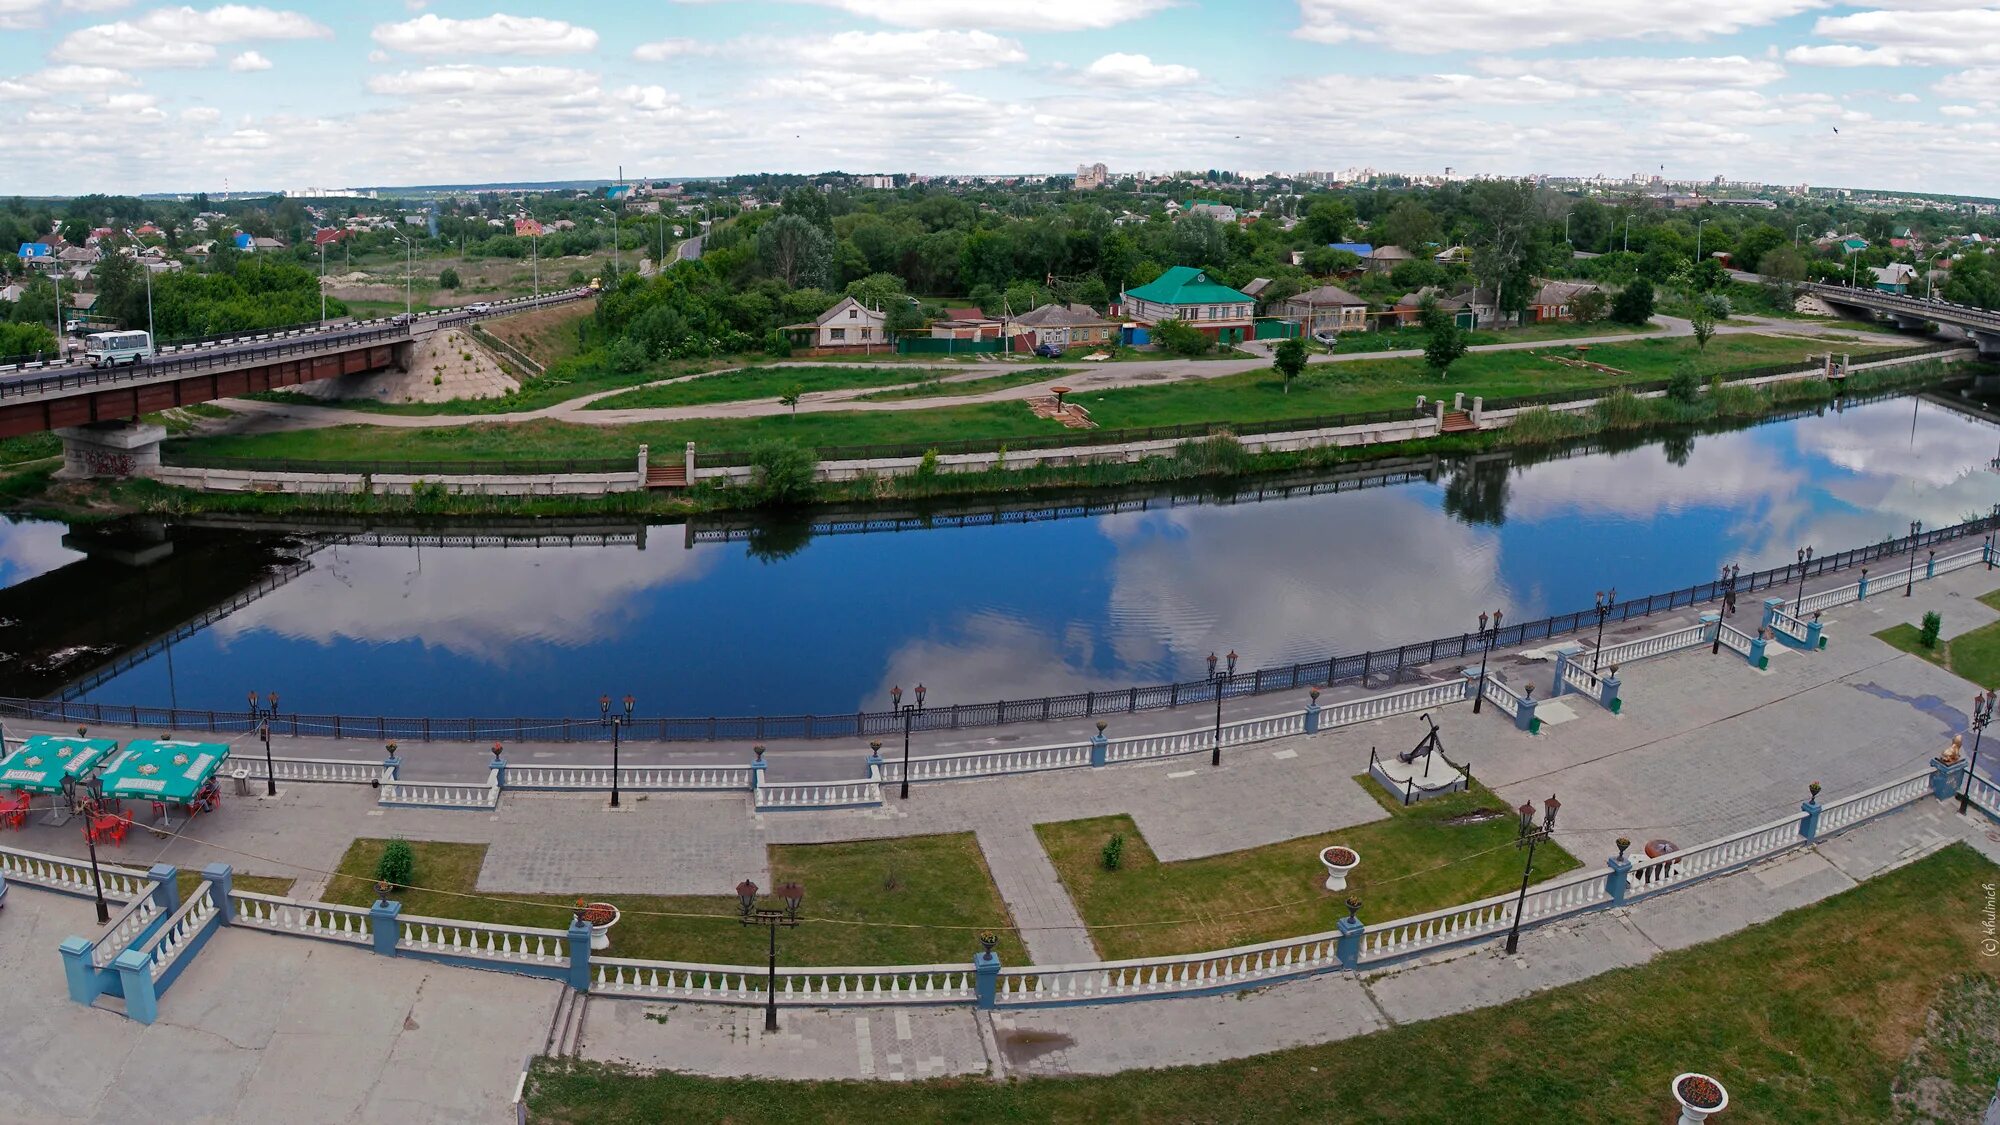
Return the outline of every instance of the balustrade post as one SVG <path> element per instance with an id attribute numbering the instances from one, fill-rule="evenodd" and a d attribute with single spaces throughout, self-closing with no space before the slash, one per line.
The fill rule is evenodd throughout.
<path id="1" fill-rule="evenodd" d="M 1532 734 L 1539 733 L 1541 722 L 1536 716 L 1537 701 L 1530 695 L 1520 701 L 1516 715 L 1516 728 Z M 1530 692 L 1533 685 L 1529 685 Z"/>
<path id="2" fill-rule="evenodd" d="M 499 787 L 503 790 L 507 788 L 508 776 L 508 765 L 496 743 L 494 756 L 490 765 L 491 770 Z"/>
<path id="3" fill-rule="evenodd" d="M 1777 597 L 1770 597 L 1763 600 L 1764 612 L 1760 623 L 1760 627 L 1772 629 L 1775 633 L 1776 618 L 1784 603 L 1784 599 Z"/>
<path id="4" fill-rule="evenodd" d="M 1599 703 L 1614 714 L 1620 713 L 1622 706 L 1620 692 L 1621 682 L 1617 675 L 1619 665 L 1613 664 L 1608 667 L 1608 673 L 1599 682 L 1600 696 Z"/>
<path id="5" fill-rule="evenodd" d="M 1817 838 L 1822 808 L 1817 799 L 1822 787 L 1817 781 L 1809 785 L 1809 798 L 1800 807 L 1803 817 L 1800 826 L 1801 835 L 1807 842 Z"/>
<path id="6" fill-rule="evenodd" d="M 1823 633 L 1823 624 L 1817 614 L 1807 622 L 1806 647 L 1810 652 L 1824 647 L 1826 640 Z"/>
<path id="7" fill-rule="evenodd" d="M 991 948 L 984 948 L 974 956 L 976 1008 L 992 1010 L 996 1005 L 999 973 L 1002 966 L 997 952 Z"/>
<path id="8" fill-rule="evenodd" d="M 1549 698 L 1559 697 L 1565 693 L 1565 674 L 1569 659 L 1569 653 L 1557 650 L 1552 685 L 1549 694 Z"/>
<path id="9" fill-rule="evenodd" d="M 762 780 L 767 764 L 764 760 L 762 747 L 756 747 L 753 761 L 750 766 L 750 790 L 754 795 L 762 786 Z"/>
<path id="10" fill-rule="evenodd" d="M 1751 666 L 1760 670 L 1768 668 L 1768 658 L 1766 654 L 1767 640 L 1760 628 L 1759 633 L 1752 639 L 1747 659 Z"/>
<path id="11" fill-rule="evenodd" d="M 1311 688 L 1309 692 L 1310 698 L 1309 703 L 1304 713 L 1304 733 L 1309 735 L 1316 734 L 1319 730 L 1321 719 L 1321 708 L 1318 701 L 1321 690 L 1316 686 Z"/>
<path id="12" fill-rule="evenodd" d="M 1629 893 L 1630 873 L 1634 863 L 1625 854 L 1631 843 L 1629 838 L 1621 837 L 1617 839 L 1618 853 L 1607 861 L 1606 891 L 1613 906 L 1624 906 Z"/>
<path id="13" fill-rule="evenodd" d="M 201 872 L 203 879 L 212 886 L 211 900 L 219 916 L 219 925 L 233 925 L 233 911 L 230 895 L 233 885 L 233 873 L 231 865 L 220 863 L 205 865 Z"/>
<path id="14" fill-rule="evenodd" d="M 127 1017 L 146 1026 L 157 1020 L 157 997 L 154 983 L 150 970 L 150 957 L 134 948 L 120 953 L 112 963 L 112 968 L 119 976 Z"/>
<path id="15" fill-rule="evenodd" d="M 1962 786 L 1969 763 L 1963 758 L 1949 763 L 1940 758 L 1933 758 L 1930 762 L 1932 772 L 1930 779 L 1932 796 L 1939 800 L 1947 800 L 1953 798 Z"/>
<path id="16" fill-rule="evenodd" d="M 1935 551 L 1933 550 L 1928 554 L 1926 565 L 1926 579 L 1932 579 L 1936 577 L 1935 566 Z"/>
<path id="17" fill-rule="evenodd" d="M 75 1002 L 89 1006 L 101 993 L 101 977 L 91 962 L 95 945 L 93 941 L 79 936 L 70 936 L 63 941 L 59 947 L 63 962 L 68 995 Z"/>
<path id="18" fill-rule="evenodd" d="M 1337 921 L 1336 956 L 1342 968 L 1351 971 L 1358 970 L 1363 937 L 1366 927 L 1356 916 L 1359 906 L 1358 900 L 1350 898 L 1347 902 L 1349 915 Z"/>
<path id="19" fill-rule="evenodd" d="M 1868 594 L 1869 586 L 1867 570 L 1864 567 L 1857 582 L 1857 601 L 1865 600 Z"/>
<path id="20" fill-rule="evenodd" d="M 395 753 L 394 744 L 390 744 L 386 752 L 382 767 L 387 776 L 387 780 L 394 781 L 399 779 L 400 760 Z"/>
<path id="21" fill-rule="evenodd" d="M 156 886 L 153 896 L 155 904 L 163 914 L 170 914 L 180 908 L 181 900 L 177 879 L 178 869 L 172 865 L 164 864 L 154 864 L 148 869 L 147 878 L 155 882 Z"/>
<path id="22" fill-rule="evenodd" d="M 590 959 L 591 925 L 579 917 L 573 917 L 567 932 L 568 956 L 567 982 L 574 991 L 588 993 L 591 980 Z"/>
<path id="23" fill-rule="evenodd" d="M 402 906 L 400 902 L 383 898 L 377 900 L 371 905 L 369 913 L 373 948 L 376 953 L 387 956 L 395 956 L 400 935 L 399 917 Z"/>
<path id="24" fill-rule="evenodd" d="M 1090 739 L 1089 764 L 1093 767 L 1100 767 L 1108 764 L 1108 742 L 1105 732 L 1107 725 L 1106 721 L 1100 720 L 1096 724 L 1096 734 Z"/>

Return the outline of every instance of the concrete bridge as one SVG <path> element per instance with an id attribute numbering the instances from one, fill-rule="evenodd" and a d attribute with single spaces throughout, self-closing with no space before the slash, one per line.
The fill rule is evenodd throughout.
<path id="1" fill-rule="evenodd" d="M 360 323 L 252 334 L 191 347 L 174 348 L 133 366 L 96 369 L 82 365 L 43 365 L 0 372 L 0 439 L 51 430 L 63 437 L 65 461 L 60 477 L 128 476 L 157 464 L 164 428 L 139 421 L 145 414 L 206 401 L 280 389 L 331 377 L 406 368 L 419 336 L 487 318 L 586 299 L 595 292 L 581 288 L 542 296 L 497 302 L 484 311 L 457 310 L 414 318 L 386 318 Z"/>
<path id="2" fill-rule="evenodd" d="M 1798 288 L 1839 310 L 1868 315 L 1882 314 L 1891 319 L 1899 328 L 1917 330 L 1931 324 L 1958 329 L 1975 342 L 1982 359 L 2000 359 L 2000 312 L 1947 301 L 1890 293 L 1872 289 L 1812 283 L 1805 283 Z"/>

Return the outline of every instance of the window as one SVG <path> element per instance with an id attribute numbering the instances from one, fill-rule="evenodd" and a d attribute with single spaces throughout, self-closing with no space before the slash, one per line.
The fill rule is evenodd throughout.
<path id="1" fill-rule="evenodd" d="M 860 338 L 865 341 L 870 339 L 871 330 L 864 326 L 860 331 Z"/>
<path id="2" fill-rule="evenodd" d="M 845 328 L 832 328 L 830 331 L 830 340 L 838 342 L 845 342 Z"/>
<path id="3" fill-rule="evenodd" d="M 849 319 L 855 319 L 857 316 L 858 310 L 853 307 L 849 307 L 847 314 Z"/>

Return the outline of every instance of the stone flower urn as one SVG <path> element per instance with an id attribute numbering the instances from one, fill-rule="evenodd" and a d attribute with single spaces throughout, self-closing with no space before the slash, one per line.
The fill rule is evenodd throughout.
<path id="1" fill-rule="evenodd" d="M 595 902 L 577 907 L 577 916 L 591 927 L 590 949 L 595 952 L 607 949 L 609 945 L 609 932 L 621 917 L 621 913 L 615 905 L 603 902 Z"/>
<path id="2" fill-rule="evenodd" d="M 1722 1084 L 1712 1077 L 1695 1073 L 1684 1073 L 1676 1076 L 1671 1090 L 1682 1111 L 1676 1125 L 1701 1125 L 1708 1117 L 1725 1109 L 1728 1104 L 1728 1096 Z"/>
<path id="3" fill-rule="evenodd" d="M 1324 887 L 1329 891 L 1339 892 L 1346 889 L 1348 875 L 1358 866 L 1360 859 L 1358 853 L 1347 847 L 1337 845 L 1324 848 L 1318 855 L 1328 874 Z"/>

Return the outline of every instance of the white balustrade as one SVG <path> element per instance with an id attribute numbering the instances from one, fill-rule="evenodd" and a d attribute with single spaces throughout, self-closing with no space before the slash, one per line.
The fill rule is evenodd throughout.
<path id="1" fill-rule="evenodd" d="M 1934 574 L 1943 574 L 1972 566 L 1981 565 L 1984 561 L 1984 548 L 1982 547 L 1940 558 L 1935 561 Z"/>
<path id="2" fill-rule="evenodd" d="M 1628 664 L 1635 661 L 1702 646 L 1711 642 L 1708 623 L 1699 623 L 1688 627 L 1660 633 L 1610 646 L 1600 650 L 1599 659 L 1604 664 Z"/>
<path id="3" fill-rule="evenodd" d="M 219 917 L 213 898 L 213 884 L 204 880 L 199 888 L 155 935 L 138 949 L 146 958 L 148 975 L 156 981 L 213 921 Z"/>
<path id="4" fill-rule="evenodd" d="M 1777 821 L 1687 849 L 1636 861 L 1631 869 L 1629 896 L 1634 898 L 1765 858 L 1805 842 L 1802 830 L 1802 814 L 1794 814 Z"/>
<path id="5" fill-rule="evenodd" d="M 1972 804 L 1982 808 L 1995 817 L 2000 819 L 2000 785 L 1973 773 L 1967 783 L 1967 793 Z"/>
<path id="6" fill-rule="evenodd" d="M 1561 673 L 1563 682 L 1570 690 L 1595 697 L 1599 694 L 1600 688 L 1599 677 L 1580 665 L 1573 659 L 1564 662 Z"/>
<path id="7" fill-rule="evenodd" d="M 1929 793 L 1931 772 L 1926 770 L 1822 806 L 1819 827 L 1820 834 L 1833 832 L 1911 802 Z"/>
<path id="8" fill-rule="evenodd" d="M 1835 606 L 1850 603 L 1859 600 L 1860 587 L 1858 582 L 1827 590 L 1815 592 L 1797 600 L 1796 611 L 1798 615 L 1803 616 Z"/>
<path id="9" fill-rule="evenodd" d="M 1469 701 L 1470 693 L 1462 676 L 1445 681 L 1323 705 L 1319 720 L 1321 729 L 1354 724 L 1397 715 L 1422 711 L 1452 703 Z"/>
<path id="10" fill-rule="evenodd" d="M 1087 742 L 987 751 L 976 751 L 912 758 L 910 762 L 911 781 L 947 780 L 1082 767 L 1090 765 L 1090 748 Z M 899 782 L 902 776 L 902 762 L 891 758 L 883 763 L 884 781 Z"/>
<path id="11" fill-rule="evenodd" d="M 1723 646 L 1747 657 L 1751 650 L 1752 638 L 1751 636 L 1725 623 L 1719 623 L 1720 639 Z"/>
<path id="12" fill-rule="evenodd" d="M 719 766 L 653 767 L 619 767 L 618 776 L 620 789 L 640 791 L 736 791 L 749 789 L 751 770 L 747 767 Z M 610 790 L 612 767 L 589 765 L 583 766 L 509 765 L 506 774 L 506 788 L 526 790 Z"/>
<path id="13" fill-rule="evenodd" d="M 563 930 L 503 925 L 419 916 L 404 916 L 399 919 L 400 933 L 398 948 L 437 955 L 460 956 L 535 965 L 567 964 L 568 958 L 567 932 Z"/>
<path id="14" fill-rule="evenodd" d="M 1497 707 L 1508 716 L 1517 718 L 1524 699 L 1503 683 L 1489 676 L 1484 681 L 1482 692 L 1483 698 Z"/>
<path id="15" fill-rule="evenodd" d="M 154 895 L 158 884 L 149 882 L 147 893 L 136 896 L 112 919 L 106 931 L 96 939 L 91 952 L 91 963 L 98 968 L 106 968 L 161 913 Z"/>
<path id="16" fill-rule="evenodd" d="M 971 1003 L 976 997 L 974 972 L 968 964 L 879 967 L 780 968 L 777 977 L 777 1002 L 797 1006 Z M 769 977 L 764 968 L 594 957 L 589 991 L 594 995 L 649 999 L 676 999 L 697 1002 L 748 1004 L 765 1004 Z"/>
<path id="17" fill-rule="evenodd" d="M 271 769 L 267 771 L 265 759 L 259 755 L 231 756 L 236 767 L 246 769 L 250 778 L 263 780 L 275 773 L 276 780 L 312 783 L 368 784 L 378 778 L 381 766 L 377 762 L 352 760 L 276 757 L 271 759 Z"/>
<path id="18" fill-rule="evenodd" d="M 1337 968 L 1338 934 L 1331 932 L 1206 953 L 1076 965 L 1030 966 L 1001 970 L 995 1002 L 1003 1006 L 1025 1006 L 1192 993 L 1253 986 L 1262 982 Z"/>
<path id="19" fill-rule="evenodd" d="M 1786 612 L 1780 608 L 1772 606 L 1769 613 L 1773 630 L 1786 636 L 1801 644 L 1807 643 L 1808 627 L 1805 621 Z"/>
<path id="20" fill-rule="evenodd" d="M 465 808 L 491 809 L 497 807 L 500 791 L 497 784 L 478 784 L 470 783 L 383 781 L 377 803 L 386 806 Z"/>
<path id="21" fill-rule="evenodd" d="M 301 900 L 233 889 L 230 894 L 233 924 L 300 936 L 368 945 L 373 940 L 368 908 Z"/>
<path id="22" fill-rule="evenodd" d="M 882 802 L 882 772 L 871 766 L 869 778 L 851 781 L 764 784 L 755 791 L 755 805 L 757 809 L 816 809 L 879 806 Z"/>
<path id="23" fill-rule="evenodd" d="M 90 863 L 19 849 L 0 847 L 0 871 L 9 881 L 41 887 L 76 895 L 94 895 L 96 886 Z M 136 896 L 150 894 L 154 885 L 144 872 L 101 862 L 97 865 L 105 898 L 123 903 Z"/>

